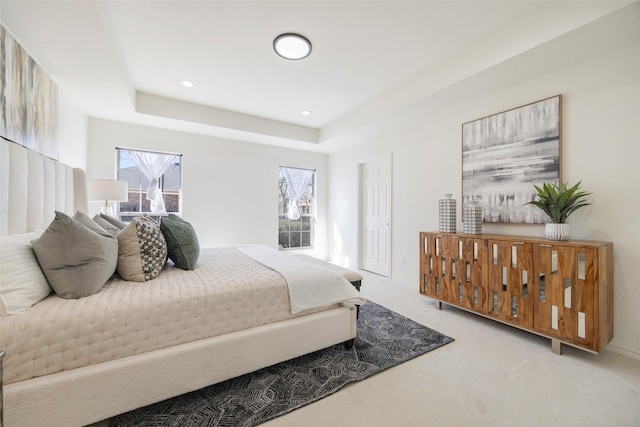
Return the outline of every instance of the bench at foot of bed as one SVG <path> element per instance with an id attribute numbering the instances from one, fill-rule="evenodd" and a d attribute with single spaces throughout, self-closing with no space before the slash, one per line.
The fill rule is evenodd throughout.
<path id="1" fill-rule="evenodd" d="M 359 291 L 360 291 L 361 284 L 363 279 L 363 276 L 357 272 L 323 260 L 307 255 L 300 254 L 302 255 L 294 255 L 303 260 L 328 269 L 336 273 L 342 275 L 346 279 Z"/>

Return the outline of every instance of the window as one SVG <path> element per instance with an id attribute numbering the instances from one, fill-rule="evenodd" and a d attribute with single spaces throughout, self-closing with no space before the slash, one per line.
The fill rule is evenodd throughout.
<path id="1" fill-rule="evenodd" d="M 313 242 L 315 223 L 315 170 L 284 167 L 279 167 L 279 204 L 278 208 L 279 218 L 279 248 L 308 248 L 313 246 Z"/>
<path id="2" fill-rule="evenodd" d="M 119 203 L 119 215 L 121 220 L 128 221 L 144 213 L 154 217 L 159 217 L 168 213 L 180 214 L 182 201 L 181 184 L 182 173 L 181 166 L 182 155 L 178 154 L 116 148 L 117 154 L 117 179 L 126 181 L 128 185 L 128 201 Z M 160 166 L 155 169 L 161 171 L 157 182 L 162 198 L 157 202 L 152 203 L 147 197 L 150 181 L 143 171 L 144 168 L 148 174 L 152 173 L 143 164 L 140 168 L 138 161 L 133 158 L 141 156 L 150 155 L 162 161 Z"/>

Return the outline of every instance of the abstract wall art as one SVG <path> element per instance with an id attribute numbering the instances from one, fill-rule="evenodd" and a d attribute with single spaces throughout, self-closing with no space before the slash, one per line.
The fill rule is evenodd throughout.
<path id="1" fill-rule="evenodd" d="M 561 182 L 561 95 L 549 98 L 466 123 L 462 124 L 462 182 L 463 206 L 467 206 L 469 202 L 477 201 L 482 208 L 484 223 L 527 223 L 532 224 L 549 222 L 547 216 L 536 207 L 525 203 L 534 199 L 536 192 L 533 184 L 540 185 L 544 182 Z"/>
<path id="2" fill-rule="evenodd" d="M 48 75 L 8 32 L 4 27 L 0 24 L 0 136 L 36 151 L 57 160 L 59 156 L 58 151 L 58 91 L 57 86 Z"/>

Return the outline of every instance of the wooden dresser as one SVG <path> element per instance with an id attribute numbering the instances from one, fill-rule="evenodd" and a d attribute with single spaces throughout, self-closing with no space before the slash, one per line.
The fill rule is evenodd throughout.
<path id="1" fill-rule="evenodd" d="M 553 351 L 561 355 L 562 343 L 596 353 L 603 349 L 613 337 L 613 244 L 609 242 L 583 241 L 551 241 L 539 238 L 502 235 L 476 235 L 456 233 L 420 232 L 420 293 L 437 300 L 436 306 L 440 309 L 443 302 L 551 339 Z"/>

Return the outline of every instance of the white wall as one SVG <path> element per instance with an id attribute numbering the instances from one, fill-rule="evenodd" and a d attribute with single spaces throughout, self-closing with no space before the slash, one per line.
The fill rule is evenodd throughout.
<path id="1" fill-rule="evenodd" d="M 564 181 L 575 182 L 582 180 L 584 189 L 592 192 L 593 205 L 576 212 L 570 219 L 573 238 L 612 241 L 614 245 L 615 300 L 614 305 L 615 336 L 609 348 L 640 358 L 640 288 L 637 284 L 640 261 L 640 189 L 640 61 L 640 45 L 637 44 L 513 87 L 500 87 L 499 77 L 483 76 L 484 81 L 495 87 L 488 94 L 470 87 L 470 81 L 462 82 L 430 98 L 417 102 L 384 118 L 386 129 L 374 137 L 343 151 L 330 155 L 329 243 L 331 259 L 356 267 L 358 242 L 358 160 L 391 151 L 393 155 L 392 252 L 392 278 L 418 288 L 419 277 L 418 231 L 437 230 L 437 200 L 445 193 L 452 193 L 459 201 L 461 190 L 461 125 L 466 122 L 558 94 L 563 98 L 562 173 Z M 543 226 L 539 225 L 484 225 L 484 232 L 543 236 Z M 400 258 L 406 258 L 406 265 L 401 265 Z"/>
<path id="2" fill-rule="evenodd" d="M 115 177 L 115 147 L 165 151 L 182 154 L 183 180 L 183 217 L 194 226 L 202 247 L 230 246 L 236 244 L 263 244 L 273 247 L 278 245 L 278 166 L 291 166 L 317 170 L 317 196 L 318 208 L 315 249 L 304 252 L 326 259 L 327 169 L 327 155 L 243 142 L 95 119 L 89 121 L 89 142 L 87 172 L 89 178 Z"/>
<path id="3" fill-rule="evenodd" d="M 59 118 L 58 122 L 59 130 L 58 134 L 59 144 L 59 160 L 62 162 L 78 168 L 86 169 L 87 157 L 87 144 L 88 118 L 59 88 L 58 93 L 58 110 Z"/>

